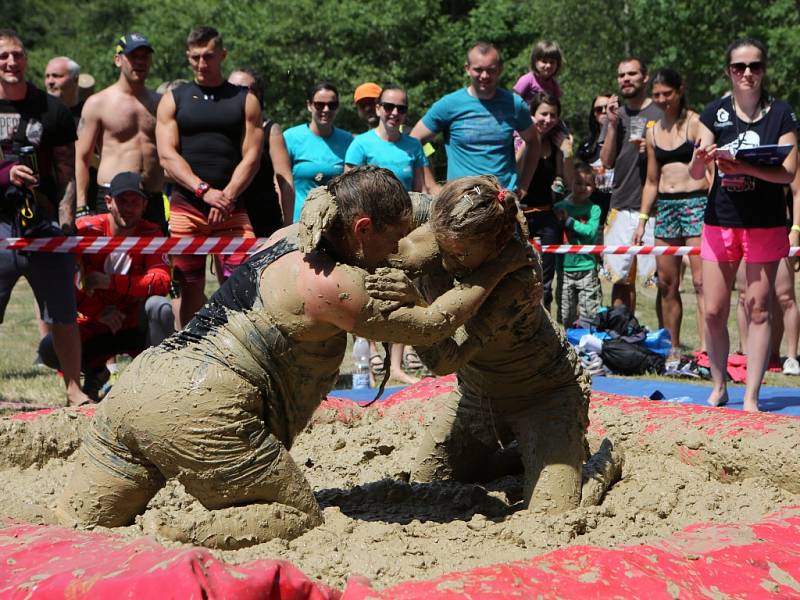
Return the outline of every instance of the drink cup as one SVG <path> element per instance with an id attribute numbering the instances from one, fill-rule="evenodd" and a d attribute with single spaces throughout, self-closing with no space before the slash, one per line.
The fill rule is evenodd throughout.
<path id="1" fill-rule="evenodd" d="M 637 141 L 643 139 L 644 137 L 647 120 L 645 117 L 640 117 L 632 117 L 630 121 L 629 136 L 629 141 Z"/>

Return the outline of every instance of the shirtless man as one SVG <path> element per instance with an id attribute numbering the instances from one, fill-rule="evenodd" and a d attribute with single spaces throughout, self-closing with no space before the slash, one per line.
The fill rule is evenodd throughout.
<path id="1" fill-rule="evenodd" d="M 144 86 L 152 63 L 153 48 L 145 37 L 136 33 L 128 33 L 119 38 L 114 61 L 120 72 L 117 82 L 86 100 L 78 127 L 78 139 L 76 143 L 76 164 L 77 208 L 80 213 L 92 212 L 103 213 L 108 211 L 105 201 L 110 181 L 119 172 L 135 172 L 142 176 L 144 188 L 149 197 L 144 219 L 156 223 L 165 231 L 165 220 L 162 193 L 163 171 L 159 164 L 155 140 L 155 114 L 160 96 Z M 95 149 L 99 145 L 102 151 L 97 176 L 98 190 L 96 198 L 87 198 L 87 192 L 90 182 L 89 169 Z"/>
<path id="2" fill-rule="evenodd" d="M 507 244 L 501 253 L 426 307 L 411 306 L 388 312 L 393 307 L 369 298 L 364 285 L 370 271 L 383 262 L 411 227 L 411 202 L 400 181 L 388 170 L 365 165 L 333 179 L 326 187 L 313 190 L 306 201 L 300 223 L 277 231 L 266 248 L 251 256 L 181 331 L 135 358 L 97 411 L 78 454 L 74 470 L 56 510 L 62 523 L 108 527 L 129 525 L 168 478 L 175 478 L 209 511 L 182 511 L 180 529 L 169 516 L 156 524 L 162 535 L 182 541 L 223 548 L 236 548 L 278 537 L 291 538 L 322 522 L 322 515 L 312 490 L 287 450 L 336 381 L 347 344 L 347 331 L 367 338 L 403 343 L 429 343 L 450 335 L 473 314 L 505 273 L 530 264 L 528 250 L 516 240 Z"/>

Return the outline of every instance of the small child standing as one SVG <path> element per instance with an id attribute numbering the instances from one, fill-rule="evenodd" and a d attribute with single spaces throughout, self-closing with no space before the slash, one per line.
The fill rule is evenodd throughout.
<path id="1" fill-rule="evenodd" d="M 556 297 L 558 310 L 557 319 L 558 323 L 566 327 L 571 327 L 579 315 L 592 319 L 602 305 L 602 294 L 596 257 L 589 254 L 566 254 L 558 255 L 557 270 L 557 290 Z M 557 218 L 563 223 L 566 240 L 568 244 L 595 244 L 599 229 L 601 210 L 599 206 L 591 202 L 590 198 L 595 189 L 594 173 L 591 167 L 585 163 L 576 162 L 574 166 L 574 180 L 572 193 L 562 201 L 555 204 L 554 209 Z"/>
<path id="2" fill-rule="evenodd" d="M 529 104 L 537 92 L 542 92 L 559 99 L 563 94 L 555 77 L 559 72 L 563 63 L 563 58 L 560 48 L 557 43 L 545 40 L 536 43 L 531 53 L 531 70 L 519 78 L 513 89 L 517 93 Z"/>

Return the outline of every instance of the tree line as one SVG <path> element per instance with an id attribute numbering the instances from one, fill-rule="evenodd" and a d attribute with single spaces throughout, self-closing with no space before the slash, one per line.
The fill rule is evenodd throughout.
<path id="1" fill-rule="evenodd" d="M 538 39 L 556 40 L 564 51 L 565 63 L 559 78 L 563 93 L 563 115 L 579 138 L 586 133 L 591 99 L 599 93 L 616 91 L 615 69 L 621 57 L 632 54 L 642 57 L 652 69 L 667 65 L 681 72 L 687 84 L 690 103 L 696 110 L 728 89 L 723 74 L 725 46 L 735 38 L 746 35 L 761 38 L 769 47 L 768 90 L 796 107 L 800 104 L 800 4 L 795 0 L 717 0 L 713 3 L 688 0 L 301 0 L 220 0 L 211 4 L 185 0 L 91 0 L 79 3 L 62 0 L 28 0 L 13 23 L 29 49 L 29 77 L 41 86 L 46 60 L 57 55 L 68 55 L 96 78 L 98 90 L 113 82 L 118 74 L 111 60 L 117 38 L 126 31 L 139 31 L 148 37 L 156 50 L 150 83 L 154 89 L 161 81 L 190 77 L 185 55 L 185 38 L 192 26 L 210 24 L 222 32 L 228 52 L 227 68 L 250 66 L 261 72 L 266 83 L 265 107 L 268 114 L 286 127 L 308 120 L 304 100 L 306 87 L 323 78 L 338 85 L 342 103 L 337 125 L 346 129 L 363 130 L 352 105 L 352 90 L 363 81 L 394 82 L 408 89 L 410 102 L 409 123 L 413 124 L 438 97 L 467 83 L 462 67 L 467 49 L 477 40 L 490 40 L 501 48 L 506 63 L 501 83 L 510 88 L 519 76 L 528 70 L 530 50 Z"/>

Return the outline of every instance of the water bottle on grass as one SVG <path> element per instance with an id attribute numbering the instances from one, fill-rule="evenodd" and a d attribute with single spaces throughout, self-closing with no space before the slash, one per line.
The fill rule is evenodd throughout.
<path id="1" fill-rule="evenodd" d="M 354 343 L 352 352 L 353 360 L 352 389 L 366 389 L 370 388 L 370 382 L 369 377 L 370 367 L 369 362 L 370 356 L 369 343 L 367 339 L 360 337 L 356 337 Z"/>

